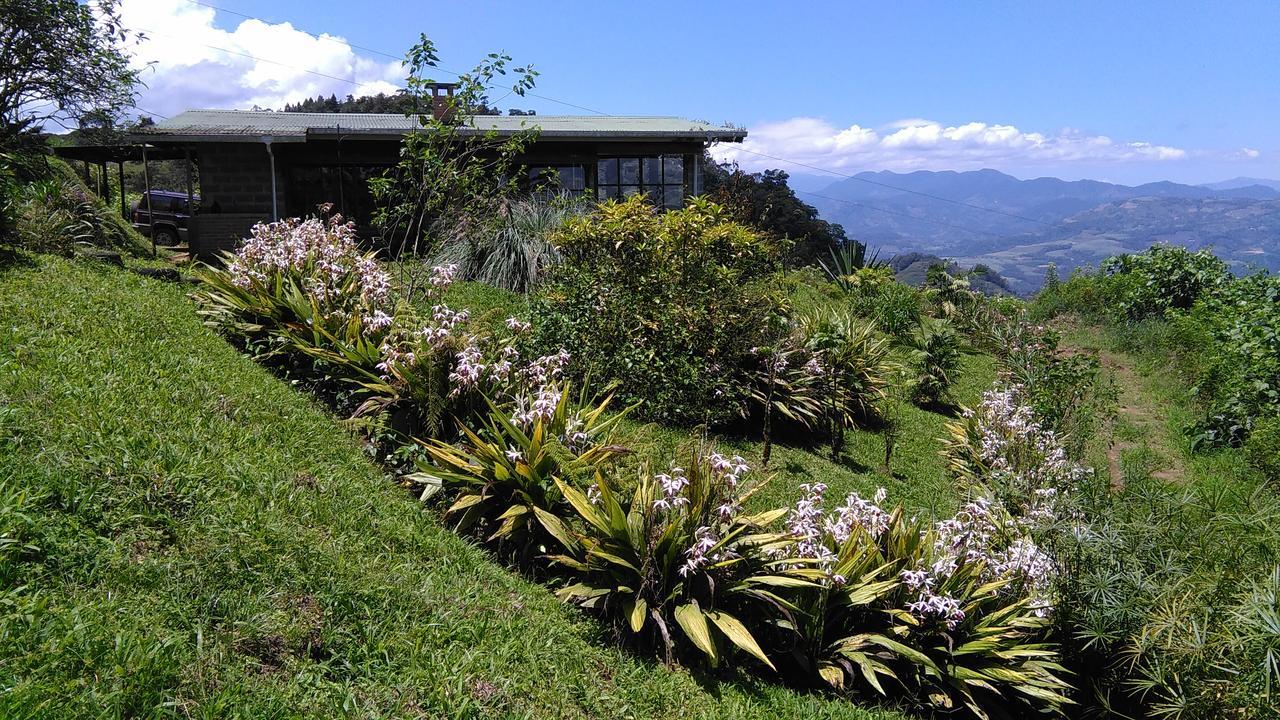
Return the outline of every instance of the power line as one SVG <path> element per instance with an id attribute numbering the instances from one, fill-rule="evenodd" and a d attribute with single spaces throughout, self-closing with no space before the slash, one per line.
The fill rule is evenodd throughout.
<path id="1" fill-rule="evenodd" d="M 937 201 L 1012 218 L 1048 227 L 1058 227 L 1052 223 L 966 202 L 887 184 L 809 164 L 738 147 L 733 150 L 814 170 L 908 194 L 929 198 Z M 910 214 L 860 202 L 792 189 L 795 192 L 835 202 L 840 202 L 874 211 L 959 230 L 969 233 L 1001 238 L 1006 236 L 986 231 L 975 230 L 943 221 L 918 217 Z M 206 44 L 206 47 L 239 56 L 358 86 L 362 84 L 355 81 L 220 47 Z M 348 47 L 402 61 L 403 57 L 377 49 L 354 44 L 326 34 L 317 34 L 294 26 L 294 29 L 317 39 L 329 41 Z M 610 113 L 528 91 L 526 95 L 607 117 L 614 117 Z M 269 22 L 263 18 L 231 10 L 200 0 L 186 0 L 187 2 L 248 19 Z M 445 68 L 438 67 L 434 68 L 459 78 L 463 74 Z M 495 86 L 485 85 L 486 89 L 499 90 Z"/>
<path id="2" fill-rule="evenodd" d="M 391 53 L 339 39 L 326 33 L 319 34 L 294 26 L 292 27 L 298 31 L 317 39 L 378 55 L 401 62 L 405 62 L 405 56 Z M 529 96 L 604 116 L 610 116 L 606 112 L 532 92 L 525 92 Z M 262 22 L 270 22 L 262 18 L 228 9 L 200 0 L 185 0 L 188 2 L 232 15 Z M 464 73 L 437 66 L 433 68 L 456 77 L 461 77 Z M 207 47 L 261 60 L 252 56 L 212 46 Z M 361 84 L 342 78 L 321 74 L 321 76 L 336 79 L 356 85 Z M 268 60 L 263 61 L 298 70 L 303 69 Z M 486 89 L 496 92 L 503 89 L 492 85 L 484 85 Z M 510 90 L 504 98 L 510 95 Z"/>

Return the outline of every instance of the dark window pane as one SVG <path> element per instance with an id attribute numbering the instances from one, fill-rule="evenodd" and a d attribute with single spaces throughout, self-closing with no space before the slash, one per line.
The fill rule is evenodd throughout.
<path id="1" fill-rule="evenodd" d="M 640 180 L 640 162 L 639 158 L 619 158 L 620 168 L 621 184 L 639 184 Z"/>
<path id="2" fill-rule="evenodd" d="M 648 197 L 648 202 L 656 207 L 662 207 L 663 197 L 662 186 L 657 185 L 655 186 L 645 186 L 645 193 Z"/>
<path id="3" fill-rule="evenodd" d="M 680 156 L 668 156 L 664 158 L 664 182 L 671 183 L 683 184 L 684 180 L 683 167 L 683 158 Z"/>
<path id="4" fill-rule="evenodd" d="M 609 186 L 601 186 L 597 188 L 597 196 L 599 200 L 614 199 L 618 198 L 618 187 L 611 185 Z"/>
<path id="5" fill-rule="evenodd" d="M 585 189 L 585 168 L 580 165 L 562 167 L 561 178 L 565 189 L 572 191 L 580 191 Z"/>
<path id="6" fill-rule="evenodd" d="M 599 160 L 597 168 L 598 170 L 598 176 L 597 183 L 601 185 L 618 183 L 618 158 L 608 158 Z"/>
<path id="7" fill-rule="evenodd" d="M 677 209 L 683 206 L 684 195 L 682 186 L 668 185 L 664 187 L 664 197 L 663 206 L 669 209 Z"/>
<path id="8" fill-rule="evenodd" d="M 629 197 L 639 193 L 640 189 L 638 185 L 624 185 L 621 189 L 621 193 L 623 197 Z"/>
<path id="9" fill-rule="evenodd" d="M 662 163 L 661 158 L 643 158 L 643 173 L 642 182 L 646 185 L 658 185 L 662 183 Z"/>

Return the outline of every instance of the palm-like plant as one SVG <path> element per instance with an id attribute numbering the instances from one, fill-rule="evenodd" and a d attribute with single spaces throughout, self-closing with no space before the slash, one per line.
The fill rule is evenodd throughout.
<path id="1" fill-rule="evenodd" d="M 954 381 L 961 356 L 961 346 L 960 339 L 952 324 L 944 320 L 924 318 L 908 342 L 917 372 L 913 389 L 915 401 L 933 405 L 948 400 L 949 390 Z"/>
<path id="2" fill-rule="evenodd" d="M 830 310 L 801 318 L 797 327 L 803 346 L 817 357 L 821 366 L 822 377 L 820 383 L 823 409 L 831 434 L 833 455 L 838 455 L 841 449 L 844 429 L 878 415 L 878 404 L 886 395 L 885 389 L 899 368 L 891 358 L 891 342 L 877 330 L 875 324 L 842 311 Z"/>
<path id="3" fill-rule="evenodd" d="M 639 645 L 661 648 L 669 662 L 677 653 L 694 648 L 716 665 L 735 647 L 773 669 L 773 665 L 747 624 L 755 622 L 757 626 L 788 612 L 791 605 L 775 591 L 795 582 L 767 570 L 771 552 L 786 543 L 784 536 L 766 531 L 786 510 L 744 515 L 739 507 L 760 485 L 739 494 L 738 478 L 746 469 L 739 458 L 729 459 L 713 454 L 695 458 L 686 471 L 680 467 L 655 476 L 643 468 L 633 492 L 628 495 L 603 473 L 584 491 L 562 480 L 556 482 L 576 514 L 578 527 L 555 560 L 575 572 L 578 581 L 559 590 L 559 597 L 610 618 Z"/>
<path id="4" fill-rule="evenodd" d="M 829 247 L 829 263 L 818 258 L 819 265 L 827 276 L 829 280 L 846 292 L 852 291 L 856 284 L 854 278 L 860 269 L 874 269 L 887 267 L 887 263 L 878 259 L 879 251 L 877 250 L 868 257 L 866 244 L 853 240 Z"/>

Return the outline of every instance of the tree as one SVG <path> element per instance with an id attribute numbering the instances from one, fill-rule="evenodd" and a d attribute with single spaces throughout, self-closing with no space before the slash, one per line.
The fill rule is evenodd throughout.
<path id="1" fill-rule="evenodd" d="M 515 76 L 511 92 L 520 96 L 533 87 L 538 74 L 531 66 L 511 67 L 511 56 L 491 52 L 469 72 L 460 75 L 449 96 L 437 96 L 438 83 L 425 75 L 439 62 L 434 44 L 424 35 L 408 54 L 409 74 L 403 94 L 411 103 L 405 114 L 416 117 L 420 126 L 405 137 L 398 164 L 368 184 L 377 206 L 372 220 L 380 229 L 383 241 L 393 253 L 428 251 L 430 243 L 422 244 L 424 233 L 440 218 L 453 218 L 466 224 L 468 216 L 492 216 L 517 187 L 516 157 L 538 136 L 536 127 L 504 136 L 494 131 L 479 131 L 474 120 L 478 107 L 487 107 L 485 91 L 509 71 Z"/>
<path id="2" fill-rule="evenodd" d="M 134 103 L 138 71 L 129 67 L 129 60 L 122 47 L 131 35 L 121 24 L 117 0 L 98 0 L 91 6 L 71 0 L 0 0 L 0 109 L 0 144 L 8 144 L 25 132 L 51 122 L 71 129 L 83 118 L 93 115 L 93 122 L 100 125 L 104 118 L 114 118 Z"/>
<path id="3" fill-rule="evenodd" d="M 704 158 L 704 192 L 718 203 L 729 208 L 737 221 L 751 226 L 777 239 L 787 239 L 791 244 L 784 261 L 793 266 L 808 265 L 827 255 L 830 247 L 844 245 L 848 240 L 842 227 L 821 219 L 816 209 L 798 199 L 788 184 L 788 174 L 780 170 L 767 170 L 762 173 L 746 173 L 733 164 L 718 164 L 708 154 Z"/>

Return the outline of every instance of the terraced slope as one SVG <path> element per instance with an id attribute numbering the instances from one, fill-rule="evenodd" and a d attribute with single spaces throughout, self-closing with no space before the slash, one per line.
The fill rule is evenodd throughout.
<path id="1" fill-rule="evenodd" d="M 112 269 L 47 258 L 18 257 L 0 266 L 0 717 L 566 717 L 752 717 L 839 718 L 899 717 L 747 680 L 700 679 L 615 650 L 597 626 L 556 602 L 547 591 L 506 571 L 442 526 L 380 474 L 354 438 L 310 399 L 275 379 L 202 327 L 180 288 Z"/>

